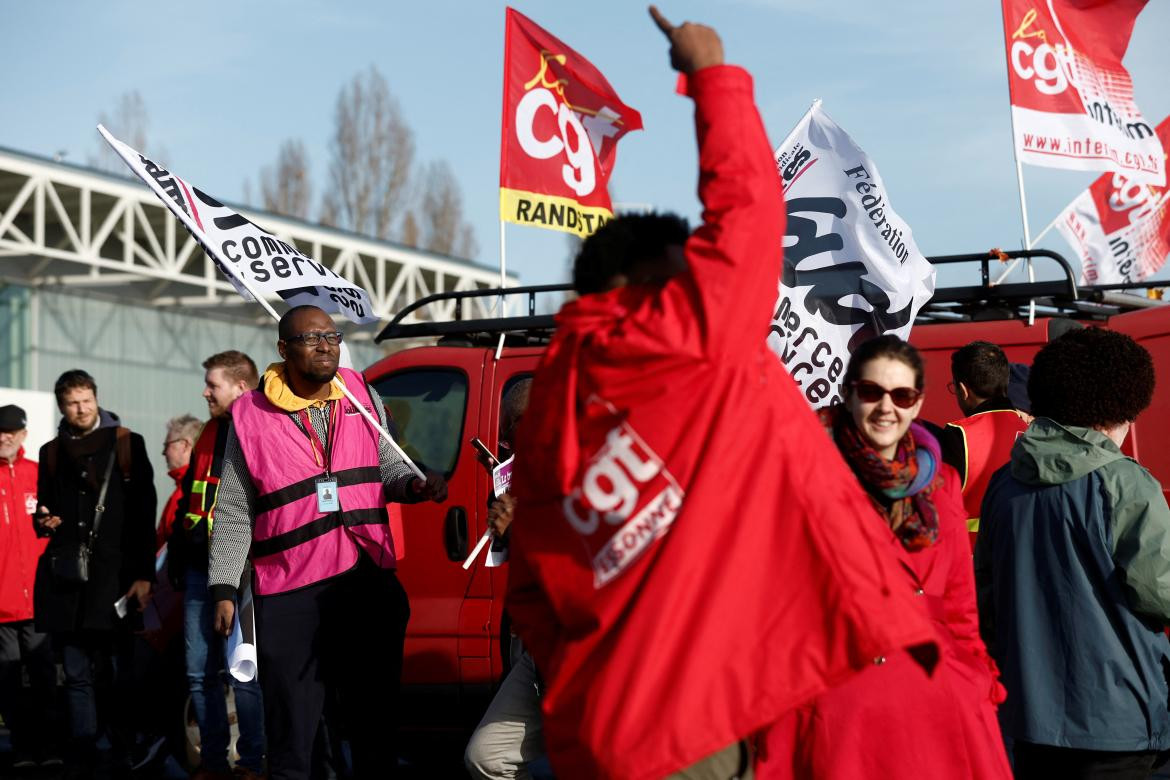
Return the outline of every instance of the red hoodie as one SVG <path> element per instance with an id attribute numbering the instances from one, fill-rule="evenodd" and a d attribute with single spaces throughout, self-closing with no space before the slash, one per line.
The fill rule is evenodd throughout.
<path id="1" fill-rule="evenodd" d="M 857 482 L 765 340 L 777 293 L 785 215 L 780 185 L 766 136 L 752 99 L 750 75 L 735 66 L 717 66 L 691 74 L 686 92 L 695 99 L 703 222 L 684 247 L 690 269 L 660 288 L 630 287 L 583 297 L 560 310 L 556 334 L 537 373 L 517 450 L 544 454 L 519 461 L 507 609 L 548 685 L 543 701 L 545 742 L 558 778 L 655 778 L 679 770 L 776 720 L 781 714 L 898 647 L 934 641 L 934 630 L 910 592 L 893 585 L 905 579 L 885 545 L 888 530 L 873 513 Z"/>
<path id="2" fill-rule="evenodd" d="M 33 619 L 33 594 L 35 575 L 38 560 L 49 540 L 37 538 L 31 516 L 36 507 L 38 463 L 25 457 L 23 447 L 18 451 L 14 464 L 0 461 L 0 623 L 28 620 Z"/>

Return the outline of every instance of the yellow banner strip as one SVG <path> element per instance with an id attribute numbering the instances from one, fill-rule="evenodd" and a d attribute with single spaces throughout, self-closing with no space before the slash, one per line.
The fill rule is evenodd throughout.
<path id="1" fill-rule="evenodd" d="M 567 232 L 583 237 L 590 235 L 606 222 L 613 218 L 612 211 L 603 207 L 584 206 L 569 198 L 501 188 L 500 217 L 503 221 Z"/>

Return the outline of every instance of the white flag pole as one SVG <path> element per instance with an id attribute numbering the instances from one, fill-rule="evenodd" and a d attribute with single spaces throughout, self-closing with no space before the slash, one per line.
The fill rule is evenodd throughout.
<path id="1" fill-rule="evenodd" d="M 998 286 L 1013 272 L 1020 262 L 1021 258 L 1015 258 L 1008 266 L 998 278 L 992 282 L 990 286 Z M 1056 226 L 1060 219 L 1060 215 L 1057 215 L 1032 241 L 1031 248 L 1033 248 Z"/>
<path id="2" fill-rule="evenodd" d="M 419 479 L 426 480 L 426 476 L 405 452 L 389 433 L 379 422 L 355 397 L 337 375 L 332 382 L 354 406 L 367 422 L 392 448 Z M 274 319 L 279 322 L 280 317 L 270 303 L 253 288 L 248 280 L 234 273 L 229 264 L 221 264 L 221 267 L 227 269 L 253 296 Z"/>
<path id="3" fill-rule="evenodd" d="M 1009 70 L 1011 66 L 1008 61 L 1009 55 L 1005 44 L 1005 71 L 1008 79 L 1009 89 L 1009 113 L 1011 121 L 1013 157 L 1016 165 L 1018 192 L 1020 201 L 1021 215 L 1024 234 L 1024 246 L 1026 250 L 1031 250 L 1033 246 L 1030 233 L 1022 164 L 1016 142 L 1016 131 L 1010 94 L 1011 74 Z M 1031 299 L 1029 309 L 1029 326 L 1033 325 L 1035 317 L 1035 300 Z M 1034 274 L 1031 257 L 1027 259 L 1027 265 L 1030 281 L 1034 281 Z M 1006 15 L 1001 4 L 1001 18 L 1005 31 L 1007 28 Z"/>
<path id="4" fill-rule="evenodd" d="M 507 288 L 506 262 L 505 221 L 501 218 L 500 223 L 499 239 L 500 261 L 500 287 L 501 291 Z M 499 360 L 501 356 L 504 345 L 505 333 L 501 330 L 495 354 L 495 360 Z M 499 300 L 499 317 L 503 319 L 506 315 L 506 300 L 502 291 Z"/>
<path id="5" fill-rule="evenodd" d="M 425 481 L 426 477 L 421 470 L 406 454 L 385 428 L 357 400 L 336 375 L 333 382 L 366 420 L 398 454 L 417 477 Z M 280 317 L 267 299 L 253 287 L 249 281 L 233 271 L 231 263 L 220 262 L 216 265 L 236 279 L 275 320 L 279 321 Z M 97 127 L 99 132 L 119 156 L 133 168 L 132 162 L 128 160 L 113 137 L 100 123 Z M 171 211 L 193 234 L 197 235 L 196 228 L 191 219 L 183 213 Z M 153 182 L 145 182 L 151 190 L 166 203 L 167 196 Z"/>

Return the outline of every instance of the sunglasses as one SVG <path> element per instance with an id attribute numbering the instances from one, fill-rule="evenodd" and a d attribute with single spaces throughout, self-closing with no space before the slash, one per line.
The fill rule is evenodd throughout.
<path id="1" fill-rule="evenodd" d="M 868 403 L 872 403 L 880 401 L 884 395 L 889 394 L 894 405 L 904 409 L 912 407 L 922 397 L 923 392 L 910 387 L 901 387 L 888 390 L 879 384 L 865 380 L 859 380 L 851 383 L 851 387 L 861 401 Z"/>

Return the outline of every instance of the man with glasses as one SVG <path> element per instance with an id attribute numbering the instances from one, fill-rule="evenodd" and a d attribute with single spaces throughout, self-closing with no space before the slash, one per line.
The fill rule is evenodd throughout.
<path id="1" fill-rule="evenodd" d="M 1027 417 L 1015 408 L 1008 396 L 1011 365 L 1001 348 L 989 341 L 973 341 L 951 354 L 952 382 L 948 383 L 948 390 L 953 394 L 964 417 L 945 426 L 938 438 L 944 461 L 957 470 L 962 483 L 962 494 L 968 517 L 968 529 L 973 550 L 979 528 L 980 506 L 992 475 L 1010 460 L 1012 446 L 1018 437 L 1028 426 Z"/>
<path id="2" fill-rule="evenodd" d="M 282 360 L 267 367 L 258 390 L 243 395 L 232 406 L 233 426 L 227 437 L 210 547 L 209 582 L 218 632 L 231 633 L 237 588 L 248 556 L 253 564 L 259 677 L 264 699 L 270 778 L 309 778 L 312 752 L 327 693 L 337 694 L 357 777 L 389 777 L 396 767 L 394 702 L 398 689 L 408 609 L 406 595 L 395 574 L 396 559 L 385 502 L 445 501 L 448 490 L 443 476 L 433 473 L 420 480 L 341 392 L 338 381 L 385 427 L 383 404 L 357 372 L 339 367 L 341 334 L 323 309 L 298 305 L 280 318 L 277 348 Z"/>

